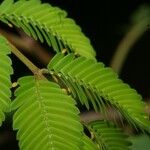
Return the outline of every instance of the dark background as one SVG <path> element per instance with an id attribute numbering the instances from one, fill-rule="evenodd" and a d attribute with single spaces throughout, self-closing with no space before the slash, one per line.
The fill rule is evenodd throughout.
<path id="1" fill-rule="evenodd" d="M 67 11 L 68 12 L 68 16 L 74 19 L 78 25 L 80 25 L 84 33 L 90 38 L 91 42 L 97 53 L 97 60 L 104 62 L 108 67 L 112 56 L 118 44 L 121 40 L 125 34 L 127 28 L 130 23 L 130 16 L 140 5 L 145 3 L 150 4 L 149 0 L 122 0 L 118 1 L 112 0 L 70 0 L 43 0 L 43 2 L 48 2 L 55 6 L 57 6 Z M 147 31 L 134 46 L 130 52 L 122 71 L 120 76 L 124 81 L 128 83 L 133 87 L 138 90 L 138 92 L 142 94 L 144 98 L 149 99 L 150 95 L 150 66 L 149 68 L 150 60 L 150 30 Z M 0 142 L 2 137 L 4 142 L 4 143 L 0 143 L 0 150 L 8 150 L 12 149 L 17 150 L 17 144 L 15 140 L 15 136 L 10 129 L 8 132 L 9 125 L 6 121 L 1 129 L 2 133 L 0 136 Z M 26 69 L 22 67 L 20 69 L 20 74 Z M 7 137 L 9 131 L 12 135 L 11 137 Z M 4 139 L 10 139 L 5 142 Z M 6 133 L 7 130 L 7 135 Z"/>

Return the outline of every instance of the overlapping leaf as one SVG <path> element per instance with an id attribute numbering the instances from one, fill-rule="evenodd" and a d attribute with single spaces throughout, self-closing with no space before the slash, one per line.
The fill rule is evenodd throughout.
<path id="1" fill-rule="evenodd" d="M 4 39 L 1 35 L 0 38 L 0 124 L 1 126 L 2 122 L 5 118 L 4 112 L 8 112 L 10 107 L 10 101 L 11 103 L 10 99 L 11 93 L 10 89 L 11 85 L 10 75 L 11 75 L 13 71 L 11 65 L 12 63 L 8 55 L 9 54 L 11 53 L 10 47 L 8 45 L 6 39 Z"/>
<path id="2" fill-rule="evenodd" d="M 96 143 L 92 142 L 92 140 L 88 137 L 86 135 L 82 137 L 84 138 L 82 139 L 84 144 L 82 150 L 98 150 L 98 147 L 94 144 Z"/>
<path id="3" fill-rule="evenodd" d="M 142 101 L 142 97 L 133 89 L 119 79 L 118 78 L 117 74 L 114 73 L 111 68 L 105 67 L 103 63 L 99 63 L 93 60 L 83 57 L 75 58 L 74 54 L 70 54 L 66 56 L 62 54 L 57 54 L 48 65 L 48 68 L 51 74 L 57 78 L 59 78 L 64 85 L 68 88 L 71 94 L 75 99 L 79 99 L 81 103 L 85 105 L 89 110 L 89 100 L 93 106 L 96 111 L 103 110 L 103 113 L 105 113 L 106 108 L 108 105 L 113 107 L 119 111 L 128 122 L 136 128 L 140 128 L 142 130 L 149 130 L 150 123 L 148 120 L 148 115 L 144 111 L 144 104 Z"/>
<path id="4" fill-rule="evenodd" d="M 78 114 L 79 112 L 75 105 L 75 101 L 71 97 L 67 96 L 57 84 L 47 81 L 38 80 L 31 76 L 26 77 L 22 77 L 19 81 L 20 86 L 15 93 L 16 97 L 12 104 L 12 110 L 17 109 L 15 113 L 13 118 L 14 122 L 13 123 L 13 127 L 15 130 L 19 130 L 17 134 L 17 139 L 19 139 L 19 145 L 21 150 L 48 150 L 52 149 L 63 150 L 79 150 L 82 144 L 82 126 L 80 122 Z"/>
<path id="5" fill-rule="evenodd" d="M 100 150 L 129 150 L 130 143 L 127 139 L 127 137 L 126 135 L 122 133 L 121 129 L 114 127 L 114 125 L 109 123 L 109 124 L 103 121 L 97 121 L 90 123 L 88 126 L 88 127 L 90 131 L 93 136 L 93 139 L 98 146 Z"/>
<path id="6" fill-rule="evenodd" d="M 95 52 L 93 48 L 90 43 L 89 39 L 82 33 L 80 27 L 76 25 L 74 21 L 72 19 L 66 18 L 67 14 L 66 12 L 56 7 L 53 7 L 49 4 L 41 4 L 39 0 L 31 0 L 29 1 L 23 0 L 13 3 L 13 0 L 4 0 L 0 7 L 0 20 L 9 25 L 11 25 L 11 24 L 23 29 L 28 35 L 33 37 L 34 39 L 38 39 L 42 42 L 46 41 L 49 45 L 51 45 L 56 52 L 62 51 L 66 51 L 68 52 L 73 51 L 78 54 L 81 55 L 85 56 L 89 58 L 94 58 L 95 56 Z"/>

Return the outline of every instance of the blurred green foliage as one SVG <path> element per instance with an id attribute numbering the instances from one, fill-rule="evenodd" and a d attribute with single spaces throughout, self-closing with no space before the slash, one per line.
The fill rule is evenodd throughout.
<path id="1" fill-rule="evenodd" d="M 150 150 L 150 137 L 149 137 L 146 135 L 139 135 L 141 136 L 136 136 L 130 137 L 130 139 L 133 143 L 132 147 L 131 145 L 131 150 Z"/>

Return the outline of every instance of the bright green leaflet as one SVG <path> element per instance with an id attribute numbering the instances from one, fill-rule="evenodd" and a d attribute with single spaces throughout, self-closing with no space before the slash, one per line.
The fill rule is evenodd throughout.
<path id="1" fill-rule="evenodd" d="M 10 101 L 11 93 L 10 89 L 11 87 L 11 83 L 10 76 L 13 72 L 11 65 L 12 63 L 8 55 L 9 54 L 11 53 L 10 47 L 9 46 L 6 40 L 6 39 L 1 36 L 0 37 L 0 125 L 3 123 L 1 122 L 5 120 L 5 116 L 4 112 L 9 112 L 10 110 L 10 105 L 11 99 Z"/>
<path id="2" fill-rule="evenodd" d="M 0 6 L 0 20 L 9 25 L 11 24 L 23 29 L 25 33 L 37 40 L 38 39 L 42 42 L 46 41 L 49 45 L 50 46 L 52 46 L 55 51 L 58 52 L 66 50 L 68 52 L 72 51 L 76 53 L 77 54 L 90 58 L 94 59 L 95 57 L 95 52 L 93 48 L 90 43 L 90 41 L 81 31 L 80 27 L 75 24 L 74 20 L 67 18 L 67 13 L 57 7 L 53 7 L 49 4 L 45 3 L 46 4 L 41 4 L 40 1 L 34 0 L 30 0 L 28 1 L 24 0 L 20 0 L 14 3 L 12 0 L 4 0 L 4 1 Z"/>
<path id="3" fill-rule="evenodd" d="M 87 59 L 89 58 L 81 57 L 75 58 L 74 54 L 70 54 L 65 56 L 59 53 L 52 59 L 48 66 L 50 73 L 57 78 L 59 78 L 64 85 L 68 88 L 72 96 L 73 97 L 78 100 L 83 104 L 89 109 L 89 103 L 91 103 L 96 111 L 101 111 L 106 114 L 107 106 L 113 107 L 122 114 L 125 119 L 135 128 L 143 131 L 145 130 L 149 132 L 150 123 L 148 119 L 148 115 L 144 111 L 144 103 L 142 102 L 142 98 L 135 90 L 131 88 L 126 84 L 121 81 L 111 68 L 105 67 L 103 63 L 96 62 L 95 60 Z"/>
<path id="4" fill-rule="evenodd" d="M 120 129 L 116 127 L 111 123 L 106 122 L 102 121 L 97 121 L 90 123 L 88 126 L 89 129 L 93 136 L 95 143 L 97 143 L 97 144 L 99 148 L 99 149 L 106 150 L 129 150 L 129 147 L 131 143 L 127 140 L 127 136 L 126 135 L 122 133 L 121 129 Z"/>
<path id="5" fill-rule="evenodd" d="M 19 130 L 17 134 L 17 139 L 19 139 L 19 145 L 21 150 L 33 149 L 40 150 L 56 149 L 67 150 L 79 150 L 79 148 L 82 144 L 82 126 L 80 122 L 78 114 L 79 114 L 79 110 L 75 106 L 75 101 L 70 97 L 64 94 L 63 92 L 57 84 L 47 81 L 41 80 L 37 80 L 35 77 L 29 76 L 28 77 L 24 77 L 18 80 L 20 87 L 15 91 L 16 98 L 12 104 L 12 110 L 18 109 L 15 113 L 13 118 L 14 122 L 13 123 L 13 127 L 15 130 Z"/>

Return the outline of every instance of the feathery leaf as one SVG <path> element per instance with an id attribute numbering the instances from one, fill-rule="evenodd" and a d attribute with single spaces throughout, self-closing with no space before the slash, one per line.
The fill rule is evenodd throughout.
<path id="1" fill-rule="evenodd" d="M 89 129 L 93 137 L 94 142 L 97 143 L 98 146 L 100 150 L 129 150 L 130 143 L 127 139 L 127 136 L 124 134 L 122 132 L 120 128 L 114 127 L 114 125 L 110 123 L 107 123 L 103 121 L 97 121 L 93 122 L 88 125 L 88 129 Z"/>
<path id="2" fill-rule="evenodd" d="M 10 111 L 10 104 L 11 100 L 10 102 L 11 93 L 10 89 L 11 85 L 11 81 L 10 76 L 13 72 L 11 65 L 12 63 L 9 57 L 8 58 L 8 54 L 12 53 L 11 52 L 10 47 L 9 47 L 7 42 L 5 38 L 1 36 L 0 37 L 0 125 L 2 124 L 2 120 L 3 122 L 5 118 L 4 112 L 6 112 Z"/>
<path id="3" fill-rule="evenodd" d="M 64 85 L 68 88 L 73 98 L 80 100 L 81 104 L 84 104 L 89 110 L 89 100 L 93 106 L 96 111 L 100 110 L 105 113 L 106 107 L 111 106 L 118 110 L 128 122 L 136 128 L 140 128 L 142 130 L 149 130 L 150 123 L 148 120 L 148 115 L 144 111 L 144 102 L 142 102 L 142 98 L 135 90 L 131 88 L 126 84 L 121 81 L 111 68 L 103 66 L 105 64 L 83 57 L 75 58 L 74 54 L 70 54 L 66 56 L 59 53 L 52 59 L 48 66 L 50 73 L 57 78 L 59 78 Z"/>
<path id="4" fill-rule="evenodd" d="M 23 29 L 27 34 L 37 40 L 38 39 L 42 42 L 46 41 L 56 52 L 65 51 L 69 52 L 72 51 L 80 55 L 86 56 L 86 57 L 95 59 L 94 58 L 95 56 L 95 52 L 93 48 L 90 43 L 89 39 L 82 33 L 80 27 L 75 24 L 74 20 L 67 18 L 67 13 L 57 7 L 53 7 L 49 4 L 41 4 L 40 1 L 35 0 L 25 1 L 23 0 L 12 3 L 12 0 L 8 0 L 7 2 L 3 1 L 5 2 L 0 6 L 0 20 L 10 25 L 11 24 Z M 7 7 L 7 6 L 8 1 L 9 2 L 9 7 Z"/>
<path id="5" fill-rule="evenodd" d="M 75 105 L 75 101 L 70 97 L 63 93 L 62 89 L 56 84 L 48 81 L 38 80 L 35 77 L 29 76 L 28 77 L 24 77 L 19 80 L 20 87 L 16 90 L 15 95 L 16 93 L 16 98 L 12 104 L 12 110 L 17 109 L 15 113 L 13 118 L 14 122 L 13 123 L 13 127 L 15 130 L 19 130 L 17 134 L 17 139 L 19 139 L 19 145 L 22 150 L 30 150 L 28 149 L 37 150 L 59 149 L 64 150 L 81 150 L 79 148 L 82 144 L 82 126 L 80 122 L 79 115 L 78 117 L 79 111 Z"/>

